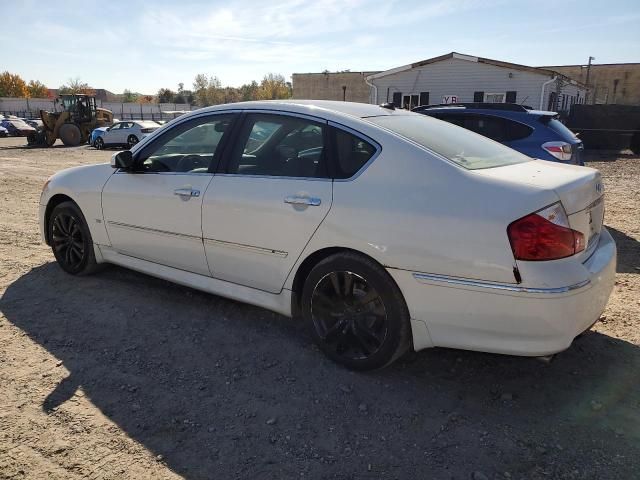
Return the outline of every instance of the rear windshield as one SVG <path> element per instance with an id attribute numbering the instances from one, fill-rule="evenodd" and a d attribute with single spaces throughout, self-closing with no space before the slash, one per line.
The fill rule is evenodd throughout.
<path id="1" fill-rule="evenodd" d="M 430 150 L 469 170 L 491 168 L 526 162 L 532 159 L 508 147 L 475 133 L 447 122 L 434 119 L 424 115 L 396 115 L 366 118 L 371 122 L 394 132 L 425 147 Z"/>
<path id="2" fill-rule="evenodd" d="M 561 122 L 555 118 L 545 117 L 541 117 L 541 121 L 547 125 L 551 129 L 559 135 L 563 140 L 567 141 L 572 142 L 576 140 L 576 135 Z"/>

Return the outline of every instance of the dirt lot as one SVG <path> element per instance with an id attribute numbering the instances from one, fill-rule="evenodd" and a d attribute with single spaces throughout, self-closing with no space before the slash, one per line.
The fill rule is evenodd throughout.
<path id="1" fill-rule="evenodd" d="M 24 149 L 21 140 L 0 138 L 0 478 L 66 479 L 161 478 L 295 478 L 574 479 L 640 479 L 640 157 L 591 155 L 589 165 L 603 171 L 607 189 L 606 223 L 618 242 L 619 259 L 616 289 L 600 322 L 549 365 L 530 359 L 439 349 L 412 354 L 388 369 L 370 374 L 354 374 L 332 364 L 319 353 L 298 323 L 271 313 L 115 267 L 91 277 L 77 278 L 65 274 L 54 264 L 48 247 L 40 244 L 36 215 L 40 189 L 48 175 L 68 166 L 106 161 L 111 153 L 86 148 Z"/>

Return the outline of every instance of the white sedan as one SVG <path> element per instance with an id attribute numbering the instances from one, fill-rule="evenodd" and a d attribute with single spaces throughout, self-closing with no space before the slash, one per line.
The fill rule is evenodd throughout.
<path id="1" fill-rule="evenodd" d="M 194 111 L 153 132 L 129 150 L 115 154 L 110 164 L 76 167 L 54 175 L 45 184 L 39 205 L 42 234 L 62 269 L 72 274 L 89 274 L 100 262 L 117 264 L 164 279 L 304 319 L 320 348 L 332 359 L 355 370 L 384 367 L 408 350 L 440 346 L 528 356 L 546 356 L 565 349 L 600 317 L 613 287 L 616 261 L 615 243 L 603 224 L 604 200 L 602 178 L 597 170 L 530 159 L 498 143 L 454 125 L 418 114 L 383 106 L 338 102 L 296 100 L 223 105 Z"/>
<path id="2" fill-rule="evenodd" d="M 145 121 L 133 120 L 131 121 L 123 121 L 114 123 L 111 127 L 105 129 L 104 133 L 96 138 L 93 144 L 94 148 L 101 149 L 111 147 L 124 147 L 131 148 L 141 140 L 154 131 L 160 128 L 158 124 L 152 121 Z"/>

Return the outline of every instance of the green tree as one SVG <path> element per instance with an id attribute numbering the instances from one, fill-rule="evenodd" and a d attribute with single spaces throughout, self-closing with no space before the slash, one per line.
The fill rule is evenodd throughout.
<path id="1" fill-rule="evenodd" d="M 95 91 L 87 83 L 82 81 L 79 77 L 74 78 L 70 78 L 66 84 L 62 84 L 58 90 L 59 94 L 79 94 L 94 95 Z"/>
<path id="2" fill-rule="evenodd" d="M 260 84 L 258 92 L 258 98 L 264 100 L 286 99 L 291 97 L 291 89 L 285 80 L 283 75 L 270 73 L 265 76 Z"/>
<path id="3" fill-rule="evenodd" d="M 27 86 L 24 80 L 19 75 L 4 71 L 0 76 L 0 97 L 27 97 L 28 93 Z"/>
<path id="4" fill-rule="evenodd" d="M 171 90 L 167 88 L 162 88 L 160 89 L 159 89 L 157 94 L 159 103 L 173 103 L 176 96 L 176 94 Z"/>
<path id="5" fill-rule="evenodd" d="M 34 98 L 46 98 L 48 95 L 48 90 L 46 86 L 42 83 L 36 80 L 30 80 L 26 88 L 28 92 L 29 97 Z"/>
<path id="6" fill-rule="evenodd" d="M 243 101 L 247 101 L 256 100 L 258 99 L 259 85 L 255 80 L 250 83 L 242 85 L 239 89 L 240 99 Z"/>
<path id="7" fill-rule="evenodd" d="M 125 103 L 134 103 L 138 101 L 139 97 L 139 95 L 127 89 L 126 88 L 123 92 L 122 97 L 122 101 Z"/>
<path id="8" fill-rule="evenodd" d="M 208 77 L 204 74 L 198 74 L 195 78 L 193 84 L 193 92 L 197 105 L 202 106 L 216 105 L 217 104 L 224 103 L 225 94 L 225 90 L 222 88 L 220 80 L 215 76 Z"/>

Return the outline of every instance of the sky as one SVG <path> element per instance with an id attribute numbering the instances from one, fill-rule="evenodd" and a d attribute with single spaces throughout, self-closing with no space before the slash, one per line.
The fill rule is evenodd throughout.
<path id="1" fill-rule="evenodd" d="M 0 54 L 0 70 L 19 74 L 26 80 L 39 80 L 52 89 L 77 76 L 93 87 L 120 93 L 125 89 L 152 95 L 160 88 L 176 89 L 180 81 L 189 89 L 198 73 L 217 76 L 225 86 L 239 86 L 252 80 L 260 81 L 266 73 L 280 73 L 289 81 L 292 73 L 350 70 L 355 71 L 384 70 L 455 51 L 460 53 L 533 66 L 571 64 L 586 64 L 589 55 L 596 57 L 595 63 L 640 62 L 640 0 L 591 1 L 587 0 L 468 0 L 378 1 L 356 0 L 275 1 L 103 0 L 99 2 L 67 0 L 3 2 L 3 48 Z"/>

